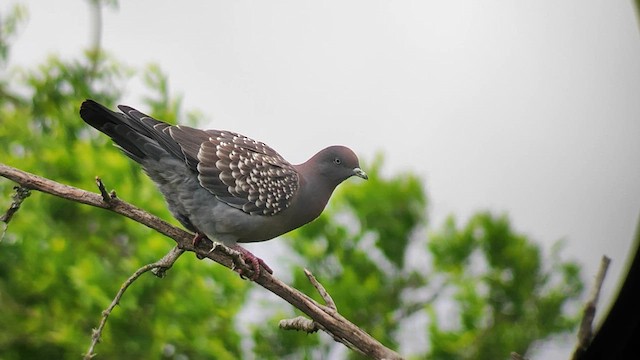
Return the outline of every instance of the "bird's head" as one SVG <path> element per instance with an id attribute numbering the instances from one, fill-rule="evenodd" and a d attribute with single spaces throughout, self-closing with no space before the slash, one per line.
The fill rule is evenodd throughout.
<path id="1" fill-rule="evenodd" d="M 352 150 L 344 146 L 336 146 L 338 145 L 325 148 L 318 153 L 310 160 L 317 168 L 319 175 L 323 177 L 334 186 L 336 186 L 351 176 L 356 176 L 364 179 L 368 179 L 367 175 L 360 167 L 358 158 Z"/>

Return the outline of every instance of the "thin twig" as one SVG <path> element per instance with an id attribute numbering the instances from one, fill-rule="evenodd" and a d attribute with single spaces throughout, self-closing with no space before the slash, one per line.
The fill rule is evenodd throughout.
<path id="1" fill-rule="evenodd" d="M 28 188 L 21 186 L 14 186 L 15 193 L 12 196 L 12 203 L 5 213 L 0 217 L 0 221 L 4 222 L 7 224 L 10 222 L 13 216 L 19 209 L 22 203 L 26 198 L 30 196 L 30 191 Z"/>
<path id="2" fill-rule="evenodd" d="M 30 196 L 30 190 L 23 186 L 14 186 L 15 193 L 12 196 L 12 202 L 10 206 L 4 214 L 0 216 L 0 220 L 4 223 L 2 234 L 0 234 L 0 242 L 3 240 L 10 221 L 15 214 L 19 209 L 22 203 L 26 198 Z"/>
<path id="3" fill-rule="evenodd" d="M 528 360 L 528 358 L 526 358 L 523 356 L 515 352 L 512 352 L 510 355 L 511 360 Z"/>
<path id="4" fill-rule="evenodd" d="M 611 259 L 604 255 L 601 260 L 600 267 L 595 279 L 595 282 L 589 300 L 585 305 L 583 312 L 583 316 L 578 334 L 578 343 L 574 352 L 572 359 L 579 359 L 591 343 L 593 336 L 593 329 L 592 325 L 595 317 L 597 305 L 600 293 Z"/>
<path id="5" fill-rule="evenodd" d="M 313 333 L 319 330 L 322 330 L 330 335 L 335 341 L 343 344 L 349 348 L 363 355 L 367 355 L 362 349 L 351 341 L 349 336 L 330 331 L 322 324 L 313 320 L 300 316 L 290 319 L 284 319 L 279 322 L 279 327 L 284 330 L 291 330 L 304 331 L 308 333 Z M 348 320 L 338 313 L 336 305 L 332 298 L 324 287 L 307 268 L 303 270 L 308 279 L 324 300 L 326 305 L 318 304 L 304 293 L 303 295 L 310 301 L 316 303 L 319 308 L 327 315 L 341 322 L 348 322 Z"/>
<path id="6" fill-rule="evenodd" d="M 330 295 L 323 286 L 323 285 L 319 283 L 315 277 L 309 270 L 305 268 L 304 271 L 305 274 L 311 283 L 316 289 L 323 299 L 327 307 L 335 312 L 336 314 L 337 310 L 336 304 Z"/>
<path id="7" fill-rule="evenodd" d="M 96 176 L 95 181 L 104 202 L 106 203 L 110 203 L 112 199 L 100 177 Z"/>
<path id="8" fill-rule="evenodd" d="M 140 268 L 129 277 L 121 286 L 110 305 L 102 313 L 102 317 L 99 325 L 92 333 L 92 340 L 88 350 L 84 356 L 84 360 L 92 359 L 95 355 L 94 350 L 100 339 L 109 316 L 113 310 L 119 303 L 126 290 L 135 281 L 143 274 L 149 271 L 160 269 L 163 277 L 166 271 L 173 265 L 180 255 L 184 254 L 184 250 L 174 247 L 169 253 L 159 260 L 153 263 L 145 265 Z M 154 274 L 158 276 L 158 271 Z"/>
<path id="9" fill-rule="evenodd" d="M 314 321 L 301 316 L 293 318 L 280 320 L 279 327 L 284 330 L 295 330 L 304 331 L 308 333 L 313 333 L 319 330 L 319 325 Z M 322 297 L 326 305 L 323 308 L 327 314 L 332 315 L 337 314 L 337 308 L 335 302 L 324 287 L 306 267 L 304 272 L 308 279 Z M 309 301 L 313 301 L 310 297 Z"/>

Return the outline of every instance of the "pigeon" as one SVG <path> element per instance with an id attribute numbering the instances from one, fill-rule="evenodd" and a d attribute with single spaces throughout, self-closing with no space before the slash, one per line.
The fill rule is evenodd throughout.
<path id="1" fill-rule="evenodd" d="M 86 100 L 81 105 L 80 116 L 89 125 L 110 137 L 126 156 L 140 164 L 162 193 L 173 216 L 187 229 L 195 233 L 194 244 L 205 237 L 216 243 L 221 243 L 239 252 L 247 264 L 251 264 L 254 271 L 251 280 L 257 280 L 262 265 L 270 274 L 271 269 L 260 259 L 238 244 L 269 240 L 309 223 L 320 215 L 336 187 L 345 180 L 353 176 L 368 179 L 367 175 L 360 167 L 358 158 L 352 150 L 344 146 L 330 146 L 320 151 L 302 164 L 292 165 L 273 149 L 264 143 L 234 132 L 223 130 L 203 130 L 181 125 L 174 126 L 155 119 L 129 106 L 120 105 L 118 113 L 92 100 Z"/>

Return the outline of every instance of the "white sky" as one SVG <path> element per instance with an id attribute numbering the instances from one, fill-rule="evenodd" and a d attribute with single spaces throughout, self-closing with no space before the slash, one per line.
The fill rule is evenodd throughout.
<path id="1" fill-rule="evenodd" d="M 605 304 L 612 299 L 626 261 L 640 208 L 640 42 L 632 1 L 370 1 L 194 1 L 122 0 L 118 11 L 105 10 L 103 46 L 126 64 L 140 66 L 156 61 L 169 74 L 172 90 L 184 94 L 186 109 L 200 109 L 210 120 L 204 127 L 234 130 L 266 142 L 294 163 L 303 161 L 325 145 L 346 144 L 367 160 L 378 151 L 385 153 L 387 173 L 410 170 L 424 177 L 431 200 L 432 226 L 438 226 L 449 212 L 464 217 L 483 209 L 508 213 L 518 230 L 543 243 L 547 251 L 554 240 L 567 239 L 565 255 L 585 265 L 585 279 L 590 286 L 603 253 L 613 258 L 603 297 Z M 87 2 L 78 0 L 28 1 L 30 21 L 13 48 L 12 63 L 27 66 L 42 62 L 45 55 L 53 52 L 69 58 L 76 56 L 90 43 L 91 19 Z M 133 81 L 122 101 L 142 110 L 139 81 Z M 267 252 L 271 243 L 250 246 L 257 255 Z M 0 3 L 1 12 L 16 0 Z"/>

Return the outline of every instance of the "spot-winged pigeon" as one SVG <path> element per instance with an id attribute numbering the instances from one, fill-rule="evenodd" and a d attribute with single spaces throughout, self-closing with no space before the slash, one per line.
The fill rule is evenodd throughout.
<path id="1" fill-rule="evenodd" d="M 253 280 L 258 277 L 261 264 L 270 272 L 269 266 L 236 243 L 265 241 L 286 233 L 308 223 L 318 217 L 323 210 L 336 186 L 352 175 L 367 179 L 366 173 L 360 169 L 358 159 L 352 150 L 343 146 L 331 146 L 322 150 L 302 164 L 292 165 L 274 150 L 265 144 L 233 132 L 218 130 L 202 130 L 180 125 L 175 126 L 159 121 L 128 106 L 117 106 L 122 113 L 114 112 L 90 99 L 81 105 L 80 114 L 85 122 L 110 137 L 128 157 L 139 163 L 163 194 L 171 212 L 185 228 L 196 233 L 195 241 L 204 236 L 238 250 L 254 269 Z"/>

